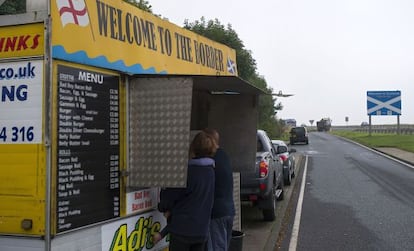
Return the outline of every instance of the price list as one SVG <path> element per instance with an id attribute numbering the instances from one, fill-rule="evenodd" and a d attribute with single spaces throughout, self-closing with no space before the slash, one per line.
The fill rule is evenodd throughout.
<path id="1" fill-rule="evenodd" d="M 119 76 L 59 65 L 58 70 L 57 105 L 57 187 L 56 197 L 57 232 L 61 232 L 110 219 L 120 215 L 120 188 L 119 169 L 120 165 L 119 118 Z"/>

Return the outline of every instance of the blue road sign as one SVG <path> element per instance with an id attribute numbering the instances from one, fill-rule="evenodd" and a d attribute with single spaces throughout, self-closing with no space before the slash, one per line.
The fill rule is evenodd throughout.
<path id="1" fill-rule="evenodd" d="M 401 91 L 367 91 L 367 115 L 401 115 Z"/>

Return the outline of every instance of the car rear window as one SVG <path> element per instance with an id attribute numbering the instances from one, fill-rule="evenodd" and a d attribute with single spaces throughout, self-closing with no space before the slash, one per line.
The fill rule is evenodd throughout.
<path id="1" fill-rule="evenodd" d="M 305 133 L 305 129 L 302 127 L 298 127 L 296 128 L 292 128 L 292 131 L 290 132 L 294 133 L 299 134 L 297 133 L 304 134 Z"/>
<path id="2" fill-rule="evenodd" d="M 264 150 L 264 148 L 260 140 L 258 138 L 257 143 L 257 152 L 263 152 Z"/>

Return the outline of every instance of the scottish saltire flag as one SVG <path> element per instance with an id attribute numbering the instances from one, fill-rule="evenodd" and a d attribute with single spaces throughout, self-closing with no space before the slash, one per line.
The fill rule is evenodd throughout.
<path id="1" fill-rule="evenodd" d="M 227 68 L 228 72 L 234 75 L 236 75 L 237 71 L 237 68 L 235 62 L 228 57 L 227 60 Z"/>
<path id="2" fill-rule="evenodd" d="M 81 26 L 88 26 L 89 24 L 89 19 L 85 2 L 84 0 L 56 0 L 57 5 L 63 26 L 70 23 L 73 24 Z"/>

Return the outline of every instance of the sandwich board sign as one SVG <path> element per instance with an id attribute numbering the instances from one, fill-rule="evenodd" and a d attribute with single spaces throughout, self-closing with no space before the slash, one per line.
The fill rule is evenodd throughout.
<path id="1" fill-rule="evenodd" d="M 367 113 L 369 116 L 374 115 L 401 115 L 401 91 L 367 91 Z"/>

